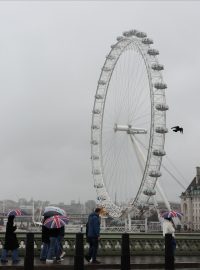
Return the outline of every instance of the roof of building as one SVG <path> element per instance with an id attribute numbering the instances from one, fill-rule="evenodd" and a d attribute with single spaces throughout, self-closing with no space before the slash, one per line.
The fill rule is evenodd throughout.
<path id="1" fill-rule="evenodd" d="M 192 181 L 189 185 L 187 189 L 186 190 L 186 191 L 190 191 L 191 189 L 192 186 L 192 189 L 198 188 L 196 187 L 198 186 L 196 182 L 196 177 L 194 177 Z"/>
<path id="2" fill-rule="evenodd" d="M 196 177 L 194 177 L 192 181 L 189 185 L 185 191 L 186 192 L 182 192 L 181 196 L 192 195 L 200 195 L 200 188 L 200 183 L 196 183 Z M 199 192 L 195 192 L 193 191 L 197 191 L 198 190 Z"/>

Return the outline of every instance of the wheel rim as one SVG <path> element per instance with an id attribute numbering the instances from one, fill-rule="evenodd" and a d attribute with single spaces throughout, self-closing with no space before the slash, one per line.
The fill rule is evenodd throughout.
<path id="1" fill-rule="evenodd" d="M 164 138 L 167 131 L 166 126 L 165 114 L 167 107 L 165 100 L 164 84 L 160 70 L 161 66 L 159 65 L 155 55 L 156 51 L 151 51 L 149 42 L 143 41 L 151 41 L 146 38 L 144 33 L 136 31 L 125 32 L 124 37 L 120 37 L 117 43 L 112 46 L 109 54 L 106 58 L 98 83 L 93 110 L 92 121 L 91 144 L 92 171 L 94 179 L 94 183 L 99 201 L 105 206 L 111 216 L 119 216 L 126 210 L 131 207 L 137 209 L 142 205 L 148 204 L 154 195 L 155 185 L 159 175 L 161 162 L 164 151 Z"/>

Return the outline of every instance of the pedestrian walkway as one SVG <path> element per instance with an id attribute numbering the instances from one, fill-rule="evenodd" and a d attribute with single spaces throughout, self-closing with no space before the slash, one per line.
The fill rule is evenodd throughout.
<path id="1" fill-rule="evenodd" d="M 134 270 L 141 269 L 164 269 L 164 257 L 158 256 L 131 256 L 131 269 L 136 269 Z M 96 269 L 101 270 L 106 269 L 110 269 L 115 270 L 120 269 L 120 256 L 107 256 L 97 258 L 101 261 L 101 265 L 93 265 L 85 262 L 85 270 Z M 34 263 L 34 269 L 39 270 L 50 269 L 48 270 L 64 269 L 62 270 L 73 269 L 74 259 L 73 257 L 66 257 L 61 263 L 45 264 L 47 263 L 40 262 L 39 258 L 35 258 Z M 175 262 L 175 269 L 182 269 L 186 270 L 188 269 L 192 270 L 196 269 L 200 269 L 200 258 L 197 256 L 177 256 Z M 24 261 L 22 259 L 18 265 L 13 265 L 10 259 L 7 264 L 0 264 L 0 270 L 7 270 L 23 269 L 24 265 Z"/>
<path id="2" fill-rule="evenodd" d="M 137 270 L 138 269 L 164 269 L 164 256 L 131 256 L 131 269 Z M 120 256 L 104 256 L 97 259 L 101 261 L 101 265 L 93 265 L 85 262 L 85 270 L 92 270 L 96 269 L 100 270 L 111 269 L 113 270 L 120 269 Z M 67 257 L 60 263 L 47 264 L 40 262 L 39 258 L 34 259 L 34 270 L 55 269 L 62 269 L 69 270 L 74 268 L 73 264 L 74 264 L 74 257 Z M 189 270 L 200 269 L 200 258 L 197 256 L 177 256 L 175 260 L 175 269 L 180 269 Z M 22 259 L 18 265 L 12 265 L 11 259 L 6 265 L 0 264 L 0 270 L 7 270 L 24 269 L 24 262 Z"/>

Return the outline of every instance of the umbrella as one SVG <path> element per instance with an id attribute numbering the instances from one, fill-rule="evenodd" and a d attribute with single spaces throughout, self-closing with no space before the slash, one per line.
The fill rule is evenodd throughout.
<path id="1" fill-rule="evenodd" d="M 165 218 L 171 218 L 176 217 L 181 218 L 183 215 L 184 214 L 178 211 L 172 210 L 170 211 L 168 211 L 161 214 L 162 217 Z"/>
<path id="2" fill-rule="evenodd" d="M 44 226 L 51 229 L 52 228 L 60 228 L 64 226 L 66 225 L 64 224 L 67 224 L 69 220 L 69 218 L 65 216 L 56 215 L 54 216 L 49 218 L 44 221 Z"/>
<path id="3" fill-rule="evenodd" d="M 55 215 L 59 215 L 66 216 L 66 212 L 62 209 L 58 207 L 52 206 L 48 206 L 46 207 L 45 207 L 44 211 L 43 216 L 47 217 L 51 217 Z"/>
<path id="4" fill-rule="evenodd" d="M 14 210 L 10 210 L 7 215 L 8 216 L 12 216 L 10 215 L 15 216 L 20 216 L 24 215 L 24 212 L 22 210 L 18 209 L 12 209 Z"/>

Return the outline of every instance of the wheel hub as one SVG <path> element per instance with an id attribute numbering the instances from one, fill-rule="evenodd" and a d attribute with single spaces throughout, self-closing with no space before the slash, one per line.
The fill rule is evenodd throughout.
<path id="1" fill-rule="evenodd" d="M 115 132 L 120 131 L 124 131 L 128 133 L 126 134 L 147 134 L 147 130 L 143 128 L 140 128 L 134 127 L 131 125 L 121 125 L 115 124 L 114 126 L 114 130 Z"/>

